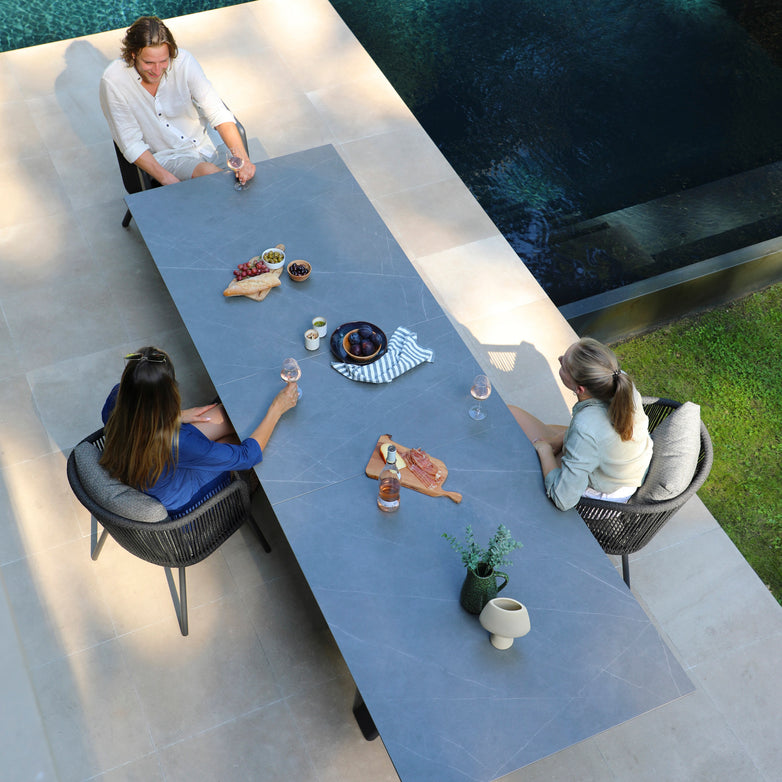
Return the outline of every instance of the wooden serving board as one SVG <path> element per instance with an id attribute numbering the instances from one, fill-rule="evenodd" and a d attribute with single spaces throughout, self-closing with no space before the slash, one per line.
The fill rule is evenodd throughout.
<path id="1" fill-rule="evenodd" d="M 400 470 L 400 477 L 401 485 L 431 496 L 447 496 L 457 503 L 461 502 L 463 496 L 457 492 L 443 490 L 442 485 L 446 480 L 448 472 L 446 466 L 441 460 L 429 455 L 431 460 L 438 468 L 443 476 L 438 486 L 431 488 L 423 484 L 420 479 L 406 467 Z M 365 470 L 367 476 L 374 479 L 378 479 L 385 463 L 385 460 L 380 450 L 382 444 L 387 443 L 395 445 L 399 455 L 410 449 L 393 441 L 387 433 L 379 438 Z"/>
<path id="2" fill-rule="evenodd" d="M 269 292 L 270 292 L 271 288 L 267 288 L 254 296 L 250 297 L 257 301 L 261 301 L 265 299 Z M 278 278 L 281 276 L 284 266 L 277 269 L 270 271 Z M 275 248 L 280 250 L 284 253 L 286 248 L 284 244 L 280 243 L 275 246 Z M 252 260 L 256 260 L 261 257 L 257 256 Z"/>

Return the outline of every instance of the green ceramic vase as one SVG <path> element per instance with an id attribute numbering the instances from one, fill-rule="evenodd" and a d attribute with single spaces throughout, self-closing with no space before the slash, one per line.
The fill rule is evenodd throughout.
<path id="1" fill-rule="evenodd" d="M 507 584 L 509 580 L 507 574 L 490 569 L 482 562 L 475 570 L 468 569 L 460 594 L 460 604 L 468 612 L 476 615 L 480 614 L 484 606 L 498 594 Z M 497 578 L 505 579 L 501 584 L 497 586 Z"/>

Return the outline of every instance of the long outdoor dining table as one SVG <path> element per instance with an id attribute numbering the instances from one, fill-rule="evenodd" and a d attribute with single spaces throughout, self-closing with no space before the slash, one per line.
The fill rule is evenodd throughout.
<path id="1" fill-rule="evenodd" d="M 405 782 L 492 780 L 692 691 L 689 679 L 576 513 L 557 511 L 544 495 L 537 456 L 496 392 L 483 404 L 488 416 L 480 422 L 468 417 L 470 384 L 480 367 L 333 147 L 329 145 L 259 163 L 255 180 L 246 191 L 234 192 L 230 174 L 219 174 L 134 195 L 126 199 L 142 235 L 209 374 L 239 434 L 248 435 L 281 385 L 280 364 L 289 355 L 300 362 L 302 398 L 280 421 L 256 474 L 398 773 Z M 459 607 L 459 590 L 466 571 L 442 534 L 462 535 L 469 524 L 484 543 L 502 523 L 524 547 L 514 553 L 505 594 L 528 606 L 532 630 L 506 651 L 496 650 L 476 618 Z M 415 331 L 420 345 L 434 350 L 434 359 L 385 384 L 359 383 L 336 372 L 326 338 L 316 352 L 305 351 L 303 335 L 317 314 L 327 317 L 329 333 L 345 322 L 368 320 L 390 337 L 399 325 Z M 400 444 L 422 448 L 447 464 L 446 488 L 463 493 L 462 503 L 403 489 L 399 512 L 385 515 L 376 506 L 377 482 L 363 474 L 379 436 L 387 432 Z M 287 246 L 288 260 L 306 259 L 314 266 L 310 279 L 298 284 L 287 278 L 261 302 L 222 296 L 236 265 L 281 242 Z"/>

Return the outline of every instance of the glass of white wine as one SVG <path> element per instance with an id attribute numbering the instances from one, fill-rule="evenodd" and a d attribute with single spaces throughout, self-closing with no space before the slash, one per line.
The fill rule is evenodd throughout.
<path id="1" fill-rule="evenodd" d="M 293 358 L 287 358 L 282 362 L 281 375 L 282 380 L 288 383 L 297 382 L 301 376 L 301 370 L 297 361 Z M 301 388 L 297 388 L 297 395 L 300 400 L 302 393 Z"/>
<path id="2" fill-rule="evenodd" d="M 475 376 L 470 392 L 473 398 L 477 400 L 476 404 L 469 408 L 468 414 L 475 420 L 481 420 L 487 416 L 481 407 L 481 401 L 487 399 L 491 393 L 491 384 L 489 378 L 483 374 Z"/>
<path id="3" fill-rule="evenodd" d="M 229 169 L 237 174 L 244 164 L 244 160 L 238 152 L 239 151 L 231 149 L 226 162 Z M 237 178 L 234 184 L 234 190 L 241 191 L 246 188 Z"/>

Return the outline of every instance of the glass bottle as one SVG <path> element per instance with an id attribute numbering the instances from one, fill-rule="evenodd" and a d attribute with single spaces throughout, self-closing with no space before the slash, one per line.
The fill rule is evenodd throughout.
<path id="1" fill-rule="evenodd" d="M 400 481 L 399 470 L 396 463 L 396 449 L 394 445 L 390 445 L 387 450 L 386 461 L 384 466 L 379 476 L 379 488 L 377 502 L 379 508 L 386 512 L 391 512 L 395 511 L 399 508 L 400 486 Z"/>

